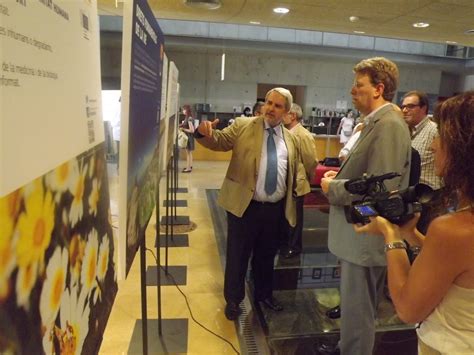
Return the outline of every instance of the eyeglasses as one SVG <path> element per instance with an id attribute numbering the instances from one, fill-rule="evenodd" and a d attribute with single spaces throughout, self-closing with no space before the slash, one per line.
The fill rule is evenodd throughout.
<path id="1" fill-rule="evenodd" d="M 407 104 L 405 105 L 400 105 L 400 109 L 403 110 L 406 108 L 406 109 L 411 110 L 415 108 L 416 107 L 421 107 L 420 104 Z"/>

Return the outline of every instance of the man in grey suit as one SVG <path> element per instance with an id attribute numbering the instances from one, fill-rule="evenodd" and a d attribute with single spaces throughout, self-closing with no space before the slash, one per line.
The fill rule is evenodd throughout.
<path id="1" fill-rule="evenodd" d="M 397 65 L 382 56 L 363 60 L 354 67 L 355 79 L 351 92 L 353 105 L 365 116 L 365 125 L 359 138 L 338 172 L 327 172 L 321 182 L 321 186 L 331 204 L 329 222 L 329 238 L 328 242 L 330 251 L 340 259 L 341 267 L 341 335 L 339 346 L 342 354 L 353 355 L 365 355 L 372 354 L 374 344 L 376 311 L 386 275 L 386 262 L 383 239 L 365 234 L 357 234 L 345 218 L 344 206 L 350 205 L 352 201 L 361 198 L 346 191 L 344 184 L 347 180 L 360 177 L 366 172 L 368 176 L 394 172 L 400 173 L 399 177 L 384 182 L 388 190 L 403 189 L 408 186 L 411 154 L 411 142 L 408 128 L 401 118 L 401 114 L 391 103 L 397 88 L 399 75 Z"/>

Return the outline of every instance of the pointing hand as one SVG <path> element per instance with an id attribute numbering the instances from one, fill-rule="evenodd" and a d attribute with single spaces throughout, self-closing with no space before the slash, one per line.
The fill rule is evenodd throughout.
<path id="1" fill-rule="evenodd" d="M 198 132 L 204 136 L 207 137 L 212 137 L 213 128 L 214 129 L 216 128 L 218 123 L 219 123 L 219 119 L 214 119 L 212 122 L 208 121 L 202 121 L 199 126 L 198 128 Z"/>

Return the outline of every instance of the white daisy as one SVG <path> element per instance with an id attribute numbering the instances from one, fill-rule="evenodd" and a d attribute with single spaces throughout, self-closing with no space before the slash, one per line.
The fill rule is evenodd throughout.
<path id="1" fill-rule="evenodd" d="M 60 328 L 55 327 L 54 334 L 58 341 L 61 354 L 71 354 L 69 355 L 81 354 L 84 341 L 89 331 L 88 325 L 89 321 L 90 308 L 88 304 L 86 306 L 87 296 L 84 288 L 78 298 L 78 290 L 77 286 L 73 286 L 70 290 L 66 289 L 61 300 L 60 313 Z"/>
<path id="2" fill-rule="evenodd" d="M 40 313 L 43 325 L 50 329 L 50 323 L 54 323 L 60 306 L 61 298 L 65 289 L 68 263 L 68 250 L 57 247 L 49 261 L 46 270 L 46 279 L 44 282 L 40 297 Z"/>
<path id="3" fill-rule="evenodd" d="M 66 192 L 71 184 L 70 180 L 73 175 L 73 172 L 78 172 L 77 159 L 73 159 L 62 164 L 58 167 L 47 174 L 45 180 L 50 189 L 55 192 L 55 199 L 58 203 L 62 193 Z"/>
<path id="4" fill-rule="evenodd" d="M 30 306 L 29 299 L 30 293 L 36 281 L 38 267 L 38 263 L 31 263 L 24 267 L 19 268 L 17 277 L 16 282 L 17 305 L 23 307 L 28 311 Z"/>
<path id="5" fill-rule="evenodd" d="M 97 286 L 96 275 L 97 277 L 97 268 L 98 246 L 98 238 L 97 231 L 93 229 L 89 234 L 88 239 L 86 244 L 84 257 L 82 262 L 81 273 L 81 282 L 83 290 L 85 290 L 88 296 Z"/>
<path id="6" fill-rule="evenodd" d="M 92 177 L 94 174 L 95 168 L 96 166 L 95 155 L 93 154 L 90 160 L 89 170 L 88 175 L 89 173 L 89 178 L 93 178 Z"/>
<path id="7" fill-rule="evenodd" d="M 72 227 L 74 227 L 78 221 L 83 217 L 84 211 L 83 199 L 85 188 L 85 182 L 87 169 L 87 165 L 80 168 L 76 171 L 71 172 L 73 173 L 72 177 L 71 177 L 69 189 L 73 197 L 70 210 L 69 217 Z"/>
<path id="8" fill-rule="evenodd" d="M 97 277 L 100 282 L 104 282 L 108 268 L 109 258 L 110 249 L 109 248 L 109 239 L 107 235 L 108 234 L 105 234 L 102 239 L 102 241 L 99 249 L 99 253 L 97 271 Z"/>
<path id="9" fill-rule="evenodd" d="M 92 189 L 88 199 L 89 205 L 89 213 L 94 216 L 98 215 L 97 214 L 97 207 L 99 199 L 100 193 L 99 195 L 100 189 L 100 183 L 97 179 L 93 179 L 92 184 Z"/>

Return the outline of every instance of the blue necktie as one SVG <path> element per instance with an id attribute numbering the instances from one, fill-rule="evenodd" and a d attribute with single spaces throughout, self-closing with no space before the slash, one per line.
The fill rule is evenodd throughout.
<path id="1" fill-rule="evenodd" d="M 268 195 L 272 195 L 276 190 L 277 185 L 278 163 L 277 152 L 275 142 L 273 136 L 275 134 L 275 130 L 271 127 L 267 129 L 269 134 L 267 140 L 267 165 L 265 179 L 265 191 Z"/>

